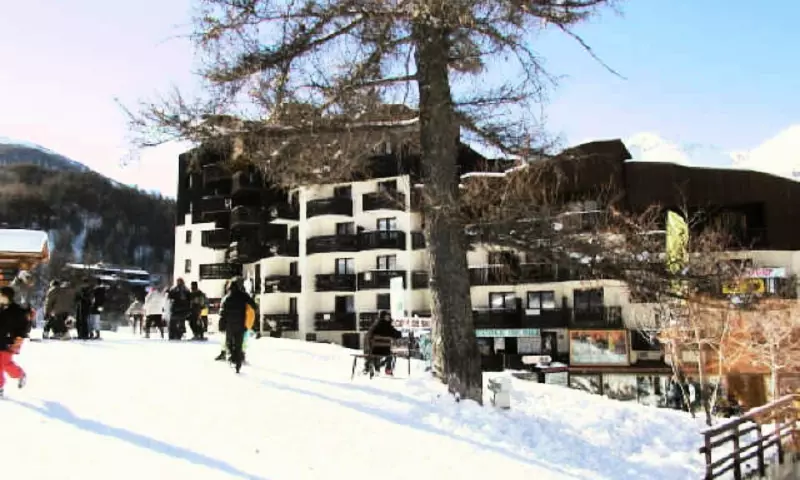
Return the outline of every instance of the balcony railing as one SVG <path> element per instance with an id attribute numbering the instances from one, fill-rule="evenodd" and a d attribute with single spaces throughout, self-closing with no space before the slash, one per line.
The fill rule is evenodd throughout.
<path id="1" fill-rule="evenodd" d="M 203 264 L 199 266 L 199 278 L 202 280 L 227 280 L 242 274 L 242 267 L 240 264 L 218 263 L 213 264 Z"/>
<path id="2" fill-rule="evenodd" d="M 244 171 L 240 171 L 233 175 L 232 180 L 231 194 L 235 196 L 246 195 L 260 195 L 262 185 L 258 180 L 256 174 Z"/>
<path id="3" fill-rule="evenodd" d="M 412 245 L 412 250 L 426 249 L 426 243 L 424 233 L 416 231 L 411 233 Z"/>
<path id="4" fill-rule="evenodd" d="M 397 210 L 401 211 L 405 210 L 405 194 L 398 191 L 381 191 L 377 192 L 373 192 L 362 194 L 362 207 L 363 211 L 383 210 Z"/>
<path id="5" fill-rule="evenodd" d="M 287 221 L 295 221 L 299 220 L 299 205 L 292 203 L 281 202 L 270 205 L 269 209 L 270 220 L 274 222 Z"/>
<path id="6" fill-rule="evenodd" d="M 353 210 L 352 203 L 352 199 L 348 197 L 331 197 L 329 198 L 319 199 L 308 201 L 306 216 L 308 218 L 325 215 L 333 215 L 352 216 Z"/>
<path id="7" fill-rule="evenodd" d="M 527 309 L 523 311 L 522 324 L 522 328 L 566 328 L 568 325 L 568 315 L 569 311 L 560 309 Z"/>
<path id="8" fill-rule="evenodd" d="M 272 275 L 264 278 L 264 294 L 273 293 L 301 293 L 301 276 L 281 275 Z"/>
<path id="9" fill-rule="evenodd" d="M 231 227 L 240 226 L 256 226 L 260 224 L 262 219 L 259 211 L 251 208 L 241 206 L 233 209 L 231 213 Z"/>
<path id="10" fill-rule="evenodd" d="M 358 321 L 360 331 L 366 331 L 374 324 L 378 317 L 378 311 L 372 312 L 359 312 L 359 323 Z"/>
<path id="11" fill-rule="evenodd" d="M 359 246 L 361 250 L 392 249 L 405 250 L 406 238 L 404 231 L 394 230 L 389 231 L 381 231 L 361 232 L 359 235 Z"/>
<path id="12" fill-rule="evenodd" d="M 411 279 L 412 289 L 425 289 L 429 288 L 429 275 L 427 271 L 413 271 Z"/>
<path id="13" fill-rule="evenodd" d="M 358 290 L 382 289 L 386 289 L 390 288 L 390 282 L 392 278 L 397 277 L 403 278 L 403 284 L 405 289 L 405 280 L 406 270 L 373 270 L 366 272 L 362 272 L 358 274 Z"/>
<path id="14" fill-rule="evenodd" d="M 569 328 L 623 328 L 622 309 L 618 306 L 611 306 L 609 307 L 599 307 L 587 309 L 571 309 L 569 317 Z"/>
<path id="15" fill-rule="evenodd" d="M 214 185 L 231 178 L 231 174 L 229 170 L 221 165 L 217 164 L 208 164 L 203 167 L 203 181 L 205 186 Z"/>
<path id="16" fill-rule="evenodd" d="M 280 257 L 297 257 L 299 253 L 298 241 L 290 239 L 282 239 L 278 240 L 271 240 L 266 244 L 264 252 L 265 258 Z"/>
<path id="17" fill-rule="evenodd" d="M 474 286 L 499 285 L 512 285 L 519 282 L 520 274 L 519 270 L 506 265 L 499 265 L 497 266 L 473 267 L 469 269 L 470 284 Z"/>
<path id="18" fill-rule="evenodd" d="M 263 322 L 267 323 L 267 322 L 274 326 L 277 330 L 284 331 L 298 331 L 299 329 L 298 314 L 294 313 L 273 313 L 271 314 L 263 314 L 262 317 Z"/>
<path id="19" fill-rule="evenodd" d="M 245 239 L 237 241 L 231 243 L 228 252 L 228 261 L 235 263 L 250 263 L 259 260 L 263 257 L 264 248 L 257 240 L 251 239 Z"/>
<path id="20" fill-rule="evenodd" d="M 227 248 L 231 242 L 229 229 L 216 229 L 214 230 L 209 230 L 201 232 L 201 245 L 206 248 L 219 249 Z"/>
<path id="21" fill-rule="evenodd" d="M 307 240 L 307 254 L 341 252 L 355 252 L 359 250 L 358 239 L 358 235 L 332 235 L 328 236 L 324 236 L 312 237 Z"/>
<path id="22" fill-rule="evenodd" d="M 491 328 L 521 328 L 521 318 L 520 311 L 516 309 L 477 309 L 473 311 L 473 320 L 476 329 Z"/>
<path id="23" fill-rule="evenodd" d="M 356 331 L 356 316 L 355 312 L 317 312 L 315 315 L 315 329 L 319 331 Z"/>
<path id="24" fill-rule="evenodd" d="M 356 291 L 356 274 L 320 274 L 315 276 L 315 288 L 317 292 L 333 292 L 337 291 L 352 292 Z"/>
<path id="25" fill-rule="evenodd" d="M 221 195 L 209 195 L 201 198 L 197 206 L 200 211 L 209 213 L 218 212 L 225 212 L 231 209 L 231 200 L 227 196 Z"/>

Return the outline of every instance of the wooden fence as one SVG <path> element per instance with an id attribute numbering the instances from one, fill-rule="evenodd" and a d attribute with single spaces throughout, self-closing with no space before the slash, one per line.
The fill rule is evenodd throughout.
<path id="1" fill-rule="evenodd" d="M 783 464 L 787 461 L 793 461 L 800 450 L 800 395 L 787 395 L 766 405 L 749 411 L 745 414 L 703 431 L 704 446 L 700 448 L 700 453 L 705 455 L 706 472 L 704 478 L 708 480 L 719 478 L 730 472 L 735 480 L 756 477 L 764 477 L 769 466 L 774 463 Z"/>

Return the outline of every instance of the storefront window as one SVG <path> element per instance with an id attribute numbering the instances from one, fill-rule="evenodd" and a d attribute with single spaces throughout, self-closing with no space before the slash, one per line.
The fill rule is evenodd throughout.
<path id="1" fill-rule="evenodd" d="M 626 331 L 622 330 L 571 330 L 569 334 L 570 342 L 570 362 L 574 365 L 629 365 L 628 344 L 628 336 Z"/>
<path id="2" fill-rule="evenodd" d="M 603 374 L 603 391 L 604 395 L 611 399 L 623 401 L 637 401 L 637 378 L 632 375 L 608 374 Z"/>
<path id="3" fill-rule="evenodd" d="M 637 376 L 636 379 L 638 394 L 638 403 L 650 406 L 666 406 L 666 401 L 665 395 L 666 387 L 667 377 L 661 376 Z"/>

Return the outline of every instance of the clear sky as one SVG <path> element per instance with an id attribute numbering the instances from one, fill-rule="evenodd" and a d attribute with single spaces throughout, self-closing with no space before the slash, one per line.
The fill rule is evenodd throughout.
<path id="1" fill-rule="evenodd" d="M 571 144 L 596 138 L 624 138 L 647 131 L 677 142 L 705 145 L 724 150 L 750 150 L 793 124 L 800 124 L 800 31 L 795 24 L 800 15 L 800 0 L 774 0 L 763 3 L 741 0 L 630 0 L 620 3 L 621 15 L 610 11 L 577 30 L 603 59 L 626 78 L 614 77 L 586 55 L 576 43 L 559 34 L 541 34 L 537 46 L 552 73 L 564 76 L 546 108 L 550 129 Z M 171 85 L 192 86 L 192 46 L 183 36 L 190 32 L 191 0 L 140 0 L 127 2 L 100 0 L 26 0 L 0 2 L 0 136 L 35 142 L 66 155 L 119 180 L 174 195 L 175 159 L 181 146 L 168 146 L 145 153 L 138 162 L 121 167 L 127 150 L 125 118 L 113 100 L 119 97 L 126 105 L 167 90 Z"/>

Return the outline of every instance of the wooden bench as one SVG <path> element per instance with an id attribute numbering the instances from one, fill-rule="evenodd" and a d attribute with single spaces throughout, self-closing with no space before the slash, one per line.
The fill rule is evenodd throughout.
<path id="1" fill-rule="evenodd" d="M 351 374 L 351 380 L 354 378 L 359 358 L 365 360 L 369 359 L 378 360 L 384 358 L 386 355 L 370 355 L 362 353 L 352 353 L 353 360 Z M 407 366 L 408 376 L 411 377 L 411 356 L 402 352 L 392 352 L 392 355 L 396 357 L 405 358 L 407 361 Z"/>

